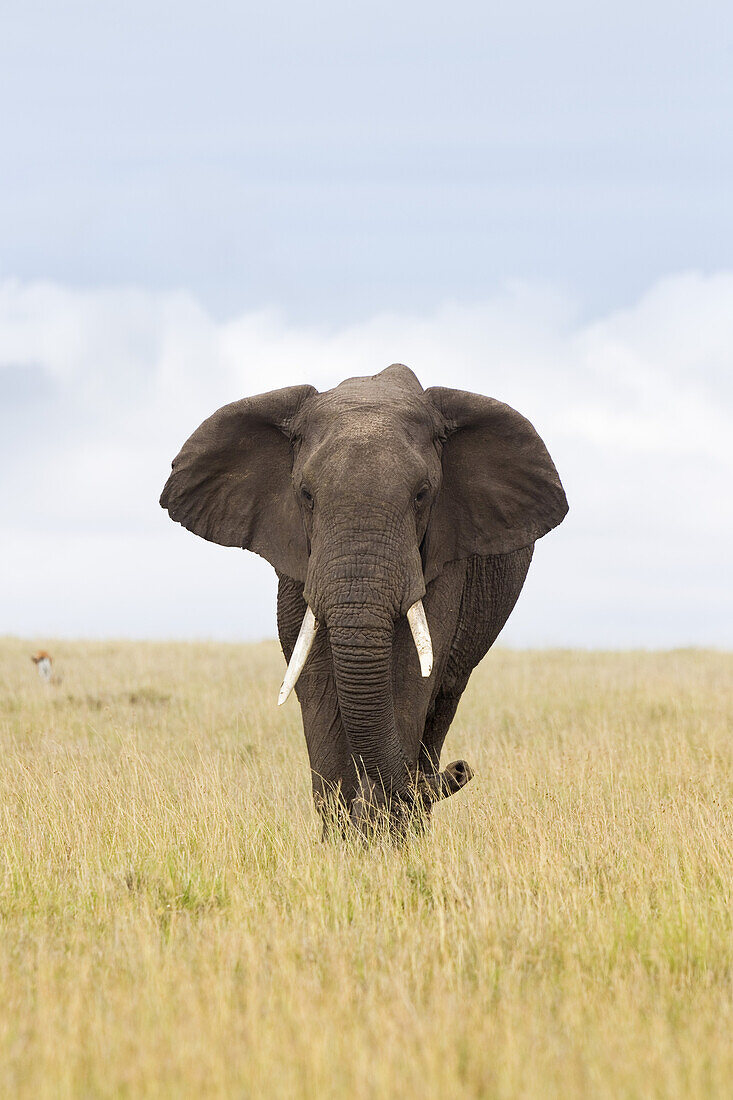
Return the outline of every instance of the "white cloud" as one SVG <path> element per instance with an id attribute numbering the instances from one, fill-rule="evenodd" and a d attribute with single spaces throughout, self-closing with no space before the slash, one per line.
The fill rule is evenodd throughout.
<path id="1" fill-rule="evenodd" d="M 273 586 L 265 566 L 250 555 L 217 549 L 174 527 L 156 504 L 171 459 L 192 429 L 219 405 L 250 393 L 304 381 L 325 389 L 349 375 L 375 372 L 395 360 L 409 363 L 425 385 L 443 384 L 489 393 L 516 406 L 534 422 L 554 455 L 572 506 L 564 525 L 539 545 L 529 583 L 504 636 L 517 644 L 733 644 L 729 550 L 733 528 L 730 501 L 733 466 L 733 272 L 708 276 L 686 273 L 657 282 L 635 305 L 589 323 L 577 319 L 572 302 L 548 288 L 513 283 L 493 299 L 469 305 L 448 304 L 429 316 L 381 315 L 344 327 L 292 326 L 276 312 L 253 313 L 218 322 L 186 293 L 159 294 L 127 289 L 81 291 L 46 283 L 7 282 L 0 287 L 0 386 L 4 423 L 0 451 L 5 470 L 2 516 L 4 566 L 0 586 L 5 629 L 11 632 L 259 637 L 274 632 Z"/>

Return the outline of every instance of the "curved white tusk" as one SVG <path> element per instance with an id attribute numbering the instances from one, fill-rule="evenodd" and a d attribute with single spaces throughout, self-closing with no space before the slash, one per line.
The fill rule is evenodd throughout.
<path id="1" fill-rule="evenodd" d="M 286 701 L 294 687 L 303 669 L 314 641 L 319 625 L 311 609 L 307 607 L 297 640 L 278 696 L 278 707 Z"/>
<path id="2" fill-rule="evenodd" d="M 418 600 L 407 612 L 407 617 L 418 654 L 421 672 L 423 678 L 430 676 L 433 665 L 433 652 L 430 634 L 422 600 Z"/>

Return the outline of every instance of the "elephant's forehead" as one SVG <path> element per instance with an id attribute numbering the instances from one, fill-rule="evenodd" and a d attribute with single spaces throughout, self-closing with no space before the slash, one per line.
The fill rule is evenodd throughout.
<path id="1" fill-rule="evenodd" d="M 440 462 L 429 431 L 424 423 L 415 422 L 411 429 L 407 429 L 403 420 L 390 414 L 389 410 L 363 407 L 357 410 L 349 409 L 313 427 L 303 438 L 298 463 L 305 475 L 322 485 L 326 491 L 340 492 L 357 482 L 363 486 L 366 482 L 379 494 L 426 476 L 436 484 L 440 477 Z"/>
<path id="2" fill-rule="evenodd" d="M 391 438 L 397 443 L 401 435 L 406 440 L 430 442 L 435 436 L 438 425 L 435 409 L 420 391 L 407 392 L 403 387 L 368 385 L 369 379 L 355 379 L 354 384 L 344 383 L 330 391 L 315 395 L 308 402 L 304 420 L 298 425 L 301 437 L 322 438 L 329 435 L 358 440 Z"/>
<path id="3" fill-rule="evenodd" d="M 424 393 L 422 386 L 413 371 L 403 364 L 395 363 L 375 375 L 350 377 L 346 379 L 327 394 L 352 400 L 372 400 L 393 401 L 409 403 Z"/>
<path id="4" fill-rule="evenodd" d="M 348 379 L 330 391 L 315 395 L 307 402 L 302 416 L 292 425 L 301 442 L 301 462 L 314 473 L 327 466 L 334 474 L 337 470 L 357 472 L 368 470 L 375 476 L 396 466 L 402 466 L 409 477 L 434 464 L 434 441 L 439 428 L 435 408 L 425 396 L 419 382 L 408 368 L 395 365 L 373 377 Z"/>
<path id="5" fill-rule="evenodd" d="M 299 433 L 305 444 L 327 450 L 350 451 L 368 448 L 395 452 L 430 446 L 435 434 L 431 419 L 423 414 L 419 408 L 395 406 L 387 403 L 361 401 L 357 403 L 342 400 L 332 401 L 316 399 L 308 410 L 307 420 Z"/>

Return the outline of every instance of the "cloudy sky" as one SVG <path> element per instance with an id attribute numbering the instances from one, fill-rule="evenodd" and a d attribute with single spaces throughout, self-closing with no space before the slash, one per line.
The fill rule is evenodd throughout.
<path id="1" fill-rule="evenodd" d="M 172 458 L 193 427 L 220 404 L 263 389 L 306 381 L 320 387 L 403 360 L 427 385 L 446 384 L 485 392 L 512 403 L 533 420 L 557 462 L 572 508 L 564 525 L 540 543 L 529 581 L 503 638 L 516 645 L 733 645 L 733 219 L 733 13 L 728 3 L 400 3 L 131 3 L 120 5 L 26 2 L 4 6 L 0 46 L 0 458 L 0 630 L 43 641 L 57 635 L 255 638 L 274 634 L 274 578 L 268 565 L 251 555 L 210 545 L 174 526 L 156 504 Z"/>

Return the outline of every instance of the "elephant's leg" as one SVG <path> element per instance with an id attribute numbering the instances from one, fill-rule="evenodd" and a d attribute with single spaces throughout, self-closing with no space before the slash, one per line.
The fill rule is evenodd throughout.
<path id="1" fill-rule="evenodd" d="M 468 558 L 464 566 L 464 576 L 457 624 L 443 672 L 439 689 L 426 718 L 420 751 L 420 767 L 426 771 L 437 771 L 444 741 L 472 671 L 494 643 L 514 606 L 521 590 L 532 558 L 534 547 L 530 546 L 508 554 Z M 443 786 L 458 784 L 457 790 L 468 781 L 462 760 L 445 768 Z"/>
<path id="2" fill-rule="evenodd" d="M 422 770 L 429 771 L 438 771 L 440 758 L 444 741 L 455 714 L 463 689 L 452 688 L 448 690 L 441 688 L 427 716 L 420 751 L 420 765 Z"/>
<path id="3" fill-rule="evenodd" d="M 423 601 L 432 638 L 434 657 L 434 670 L 431 677 L 422 678 L 419 673 L 414 644 L 407 623 L 398 624 L 395 633 L 394 673 L 396 717 L 416 784 L 418 797 L 413 812 L 413 817 L 425 811 L 427 818 L 433 803 L 454 793 L 469 781 L 473 774 L 466 761 L 455 761 L 441 772 L 439 768 L 440 750 L 465 683 L 456 686 L 455 675 L 449 664 L 454 639 L 459 628 L 459 616 L 465 584 L 467 565 L 466 561 L 457 561 L 447 566 L 439 577 L 431 583 Z M 450 692 L 444 691 L 447 674 L 449 678 Z"/>
<path id="4" fill-rule="evenodd" d="M 473 778 L 473 771 L 466 761 L 462 760 L 453 761 L 440 771 L 440 757 L 444 741 L 456 711 L 465 683 L 460 688 L 456 687 L 450 690 L 440 690 L 427 716 L 420 750 L 419 765 L 421 775 L 431 777 L 432 797 L 428 795 L 428 801 L 434 802 L 456 793 Z"/>
<path id="5" fill-rule="evenodd" d="M 346 832 L 349 816 L 348 807 L 357 787 L 356 773 L 338 708 L 336 690 L 326 631 L 319 631 L 295 689 L 301 708 L 305 738 L 310 763 L 313 801 L 323 823 L 323 836 Z M 277 612 L 279 637 L 286 660 L 290 659 L 306 609 L 302 585 L 285 576 L 279 575 Z"/>

